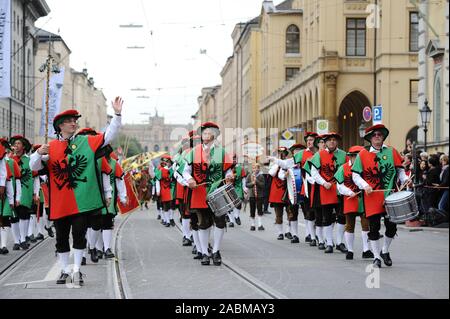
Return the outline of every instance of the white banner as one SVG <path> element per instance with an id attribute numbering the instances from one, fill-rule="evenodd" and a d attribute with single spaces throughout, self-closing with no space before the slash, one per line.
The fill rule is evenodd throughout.
<path id="1" fill-rule="evenodd" d="M 50 79 L 49 110 L 48 135 L 51 138 L 56 138 L 56 136 L 53 127 L 53 120 L 56 115 L 60 112 L 60 108 L 63 90 L 64 78 L 64 70 L 63 66 L 60 70 L 60 73 L 52 75 Z M 46 89 L 47 83 L 45 80 L 44 87 L 44 92 L 41 116 L 40 136 L 45 136 L 46 110 Z"/>
<path id="2" fill-rule="evenodd" d="M 11 24 L 12 26 L 11 17 L 11 0 L 0 0 L 0 98 L 10 98 L 11 90 Z"/>

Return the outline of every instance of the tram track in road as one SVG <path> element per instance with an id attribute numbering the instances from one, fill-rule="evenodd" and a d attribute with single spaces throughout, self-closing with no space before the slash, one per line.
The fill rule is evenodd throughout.
<path id="1" fill-rule="evenodd" d="M 19 255 L 13 258 L 14 259 L 1 269 L 0 270 L 0 282 L 2 282 L 10 275 L 27 259 L 33 255 L 39 247 L 43 246 L 43 243 L 49 241 L 47 240 L 51 237 L 47 237 L 43 240 L 39 241 L 28 249 L 20 252 L 23 252 Z"/>
<path id="2" fill-rule="evenodd" d="M 233 263 L 229 260 L 222 258 L 222 266 L 229 271 L 261 294 L 268 299 L 289 299 L 289 298 L 263 282 L 254 277 Z M 182 231 L 179 225 L 176 222 L 176 228 L 182 235 Z"/>
<path id="3" fill-rule="evenodd" d="M 113 277 L 114 294 L 116 299 L 133 299 L 129 288 L 123 266 L 121 265 L 120 258 L 121 245 L 119 237 L 122 229 L 128 221 L 131 215 L 132 214 L 128 214 L 120 224 L 115 235 L 113 244 L 115 257 L 114 263 L 112 263 L 113 267 L 112 271 Z"/>

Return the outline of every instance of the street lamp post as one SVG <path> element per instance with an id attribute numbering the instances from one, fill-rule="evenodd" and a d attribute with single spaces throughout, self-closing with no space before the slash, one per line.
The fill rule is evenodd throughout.
<path id="1" fill-rule="evenodd" d="M 427 149 L 427 137 L 428 125 L 430 122 L 430 118 L 432 111 L 429 107 L 428 105 L 428 101 L 429 100 L 425 99 L 424 105 L 422 109 L 420 111 L 422 125 L 424 129 L 424 150 L 426 153 Z"/>

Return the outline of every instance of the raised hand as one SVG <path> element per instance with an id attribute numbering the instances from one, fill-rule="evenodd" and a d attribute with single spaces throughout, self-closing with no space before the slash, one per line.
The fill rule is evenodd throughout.
<path id="1" fill-rule="evenodd" d="M 121 97 L 116 97 L 114 101 L 115 102 L 111 102 L 113 108 L 115 112 L 115 114 L 121 114 L 124 101 L 123 100 Z"/>

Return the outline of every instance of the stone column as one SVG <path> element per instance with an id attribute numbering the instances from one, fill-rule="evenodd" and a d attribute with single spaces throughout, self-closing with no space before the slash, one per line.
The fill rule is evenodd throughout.
<path id="1" fill-rule="evenodd" d="M 338 74 L 337 72 L 327 72 L 324 77 L 325 83 L 325 90 L 324 113 L 324 119 L 329 120 L 329 131 L 332 132 L 332 131 L 336 132 L 338 129 L 337 121 L 336 90 L 336 86 L 337 82 Z"/>

